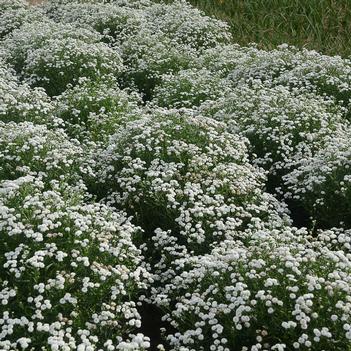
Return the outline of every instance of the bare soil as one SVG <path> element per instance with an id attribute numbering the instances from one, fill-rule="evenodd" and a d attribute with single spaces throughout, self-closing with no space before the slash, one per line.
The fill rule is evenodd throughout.
<path id="1" fill-rule="evenodd" d="M 44 2 L 46 0 L 26 0 L 28 1 L 30 5 L 36 5 Z"/>

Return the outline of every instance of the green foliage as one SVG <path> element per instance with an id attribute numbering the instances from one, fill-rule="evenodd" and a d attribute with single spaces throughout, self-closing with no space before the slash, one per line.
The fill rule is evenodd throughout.
<path id="1" fill-rule="evenodd" d="M 345 57 L 351 55 L 351 38 L 349 34 L 351 30 L 351 4 L 349 0 L 221 0 L 189 0 L 189 2 L 203 10 L 208 14 L 228 22 L 235 42 L 241 45 L 247 45 L 251 43 L 258 43 L 261 48 L 270 49 L 283 43 L 316 50 L 331 55 L 341 55 Z"/>
<path id="2" fill-rule="evenodd" d="M 57 100 L 56 107 L 56 115 L 64 121 L 65 128 L 70 136 L 85 142 L 89 140 L 95 141 L 106 140 L 113 132 L 117 130 L 120 124 L 131 119 L 133 114 L 137 116 L 141 99 L 138 94 L 126 91 L 120 89 L 118 83 L 112 79 L 108 79 L 103 81 L 82 80 L 81 83 L 74 87 L 65 91 Z"/>
<path id="3" fill-rule="evenodd" d="M 31 350 L 76 351 L 143 351 L 158 344 L 159 351 L 320 351 L 351 351 L 351 59 L 326 55 L 300 47 L 313 47 L 325 52 L 350 53 L 350 7 L 345 0 L 190 0 L 201 8 L 229 21 L 230 27 L 225 22 L 210 17 L 184 0 L 47 0 L 40 6 L 30 6 L 23 0 L 0 1 L 0 349 L 8 351 Z M 148 321 L 161 317 L 166 329 L 150 324 L 165 339 L 148 340 Z M 147 304 L 160 315 L 145 313 Z M 259 43 L 243 47 L 253 40 Z"/>
<path id="4" fill-rule="evenodd" d="M 53 182 L 50 188 L 46 190 L 40 178 L 27 176 L 11 181 L 0 182 L 0 233 L 2 244 L 0 248 L 0 264 L 2 268 L 0 275 L 0 314 L 2 329 L 0 344 L 1 348 L 11 346 L 11 349 L 24 349 L 25 344 L 36 350 L 44 348 L 58 350 L 60 344 L 67 342 L 76 349 L 81 349 L 80 344 L 89 345 L 92 349 L 101 348 L 106 342 L 118 345 L 126 334 L 141 322 L 135 303 L 129 300 L 146 286 L 148 274 L 138 266 L 140 262 L 140 251 L 131 243 L 131 237 L 137 230 L 121 213 L 117 213 L 105 206 L 98 204 L 85 204 L 83 190 Z M 1 342 L 5 337 L 8 344 Z M 132 275 L 137 269 L 139 274 Z"/>
<path id="5" fill-rule="evenodd" d="M 253 226 L 280 226 L 286 219 L 284 206 L 280 204 L 271 196 L 263 191 L 264 173 L 249 164 L 247 156 L 247 140 L 236 134 L 225 132 L 225 124 L 203 117 L 197 118 L 172 111 L 160 111 L 154 110 L 151 115 L 129 123 L 122 127 L 111 137 L 107 146 L 97 153 L 95 164 L 96 170 L 93 179 L 98 195 L 104 197 L 109 204 L 126 209 L 135 216 L 137 223 L 145 229 L 145 241 L 149 241 L 155 230 L 171 231 L 167 236 L 176 238 L 176 242 L 197 253 L 209 252 L 210 244 L 217 243 L 225 238 L 235 237 L 245 242 L 245 228 Z M 220 227 L 213 226 L 216 222 Z"/>
<path id="6" fill-rule="evenodd" d="M 88 78 L 93 80 L 104 79 L 105 76 L 118 77 L 123 69 L 122 61 L 118 53 L 101 43 L 89 44 L 77 39 L 68 38 L 61 40 L 48 40 L 45 46 L 32 52 L 30 52 L 25 66 L 23 70 L 23 74 L 27 81 L 33 86 L 38 86 L 43 87 L 50 96 L 57 96 L 66 90 L 69 86 L 78 84 L 81 78 Z"/>
<path id="7" fill-rule="evenodd" d="M 6 123 L 0 122 L 0 179 L 4 180 L 9 179 L 15 179 L 21 176 L 29 174 L 40 174 L 45 180 L 49 181 L 53 179 L 70 180 L 77 177 L 79 169 L 79 165 L 82 161 L 83 150 L 76 140 L 70 140 L 62 129 L 50 130 L 44 125 L 37 125 L 30 122 L 17 123 L 13 122 Z"/>
<path id="8" fill-rule="evenodd" d="M 350 324 L 344 320 L 349 320 L 350 297 L 348 293 L 351 287 L 350 265 L 346 273 L 344 263 L 350 262 L 345 252 L 339 252 L 337 257 L 320 243 L 315 243 L 301 230 L 287 228 L 281 231 L 253 233 L 252 241 L 249 247 L 242 247 L 236 242 L 225 241 L 208 255 L 178 259 L 164 276 L 167 281 L 154 297 L 158 304 L 168 312 L 165 317 L 179 332 L 168 336 L 168 341 L 172 346 L 172 350 L 191 349 L 196 345 L 196 350 L 260 350 L 262 345 L 269 345 L 268 349 L 281 351 L 298 349 L 305 350 L 347 350 L 351 339 Z"/>

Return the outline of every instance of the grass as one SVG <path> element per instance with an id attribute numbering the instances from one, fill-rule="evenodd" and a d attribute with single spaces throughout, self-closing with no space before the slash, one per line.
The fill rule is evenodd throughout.
<path id="1" fill-rule="evenodd" d="M 262 48 L 271 49 L 282 43 L 287 43 L 302 48 L 313 49 L 328 55 L 339 55 L 343 57 L 351 56 L 351 0 L 187 0 L 192 4 L 203 10 L 210 15 L 226 21 L 230 24 L 235 42 L 244 45 L 255 42 Z"/>

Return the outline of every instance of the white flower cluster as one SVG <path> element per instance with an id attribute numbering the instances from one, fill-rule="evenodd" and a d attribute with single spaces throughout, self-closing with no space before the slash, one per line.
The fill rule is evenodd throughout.
<path id="1" fill-rule="evenodd" d="M 216 77 L 227 77 L 231 82 L 230 86 L 239 86 L 256 81 L 262 82 L 268 87 L 284 85 L 289 88 L 302 89 L 319 95 L 331 97 L 343 106 L 350 108 L 350 90 L 349 79 L 351 72 L 351 61 L 337 57 L 331 57 L 322 55 L 316 52 L 304 50 L 300 51 L 294 48 L 283 45 L 276 50 L 268 51 L 260 50 L 255 47 L 243 48 L 236 45 L 218 45 L 217 47 L 206 50 L 196 57 L 196 61 L 191 65 L 200 69 L 207 69 L 213 73 Z M 347 110 L 347 117 L 351 113 Z"/>
<path id="2" fill-rule="evenodd" d="M 132 119 L 132 115 L 138 115 L 139 105 L 141 105 L 141 97 L 136 93 L 121 90 L 118 84 L 115 80 L 94 81 L 88 80 L 82 80 L 77 86 L 67 90 L 58 97 L 56 105 L 55 115 L 64 122 L 67 131 L 69 135 L 83 141 L 86 140 L 92 140 L 97 141 L 106 138 L 116 130 L 119 124 L 123 121 Z"/>
<path id="3" fill-rule="evenodd" d="M 0 14 L 2 14 L 9 10 L 17 10 L 19 9 L 28 7 L 28 3 L 26 1 L 22 0 L 3 0 L 0 5 Z"/>
<path id="4" fill-rule="evenodd" d="M 152 102 L 159 106 L 175 108 L 180 107 L 192 108 L 200 105 L 208 100 L 215 101 L 220 98 L 229 94 L 230 90 L 230 86 L 226 80 L 213 73 L 207 69 L 202 69 L 192 68 L 194 69 L 182 70 L 174 74 L 171 73 L 162 75 L 160 83 L 155 88 Z"/>
<path id="5" fill-rule="evenodd" d="M 91 44 L 100 42 L 101 36 L 96 32 L 88 29 L 78 28 L 73 25 L 69 24 L 56 23 L 49 20 L 49 18 L 44 17 L 41 21 L 30 23 L 26 23 L 22 26 L 6 36 L 2 44 L 5 50 L 4 56 L 9 63 L 14 66 L 19 75 L 23 75 L 22 72 L 28 59 L 28 55 L 38 49 L 45 48 L 49 40 L 61 40 L 69 38 L 85 42 Z"/>
<path id="6" fill-rule="evenodd" d="M 77 4 L 84 4 L 92 5 L 97 4 L 101 5 L 112 4 L 117 7 L 116 12 L 120 8 L 140 9 L 144 9 L 154 4 L 153 0 L 73 0 L 75 1 L 67 0 L 49 0 L 40 5 L 49 13 L 47 14 L 54 17 L 60 14 L 56 13 L 62 8 L 64 10 L 67 5 L 71 4 L 74 6 Z M 61 18 L 60 16 L 60 20 L 64 20 Z"/>
<path id="7" fill-rule="evenodd" d="M 240 64 L 235 66 L 233 70 L 230 74 L 231 80 L 236 84 L 254 79 L 258 79 L 270 86 L 275 85 L 283 85 L 293 88 L 304 88 L 319 95 L 332 97 L 340 104 L 349 108 L 351 95 L 350 91 L 351 61 L 337 56 L 326 56 L 314 51 L 304 50 L 298 50 L 287 45 L 282 45 L 275 50 L 269 51 L 260 50 L 253 48 L 245 51 L 247 58 L 240 61 Z M 350 116 L 349 110 L 347 115 Z"/>
<path id="8" fill-rule="evenodd" d="M 263 171 L 250 165 L 247 158 L 246 139 L 225 131 L 226 125 L 204 117 L 194 117 L 174 111 L 160 111 L 152 116 L 146 116 L 123 126 L 111 137 L 107 147 L 96 155 L 96 172 L 94 176 L 98 193 L 103 193 L 109 204 L 130 210 L 150 236 L 155 229 L 170 230 L 168 234 L 180 238 L 179 243 L 186 243 L 187 247 L 197 252 L 208 252 L 209 244 L 236 237 L 240 240 L 245 240 L 245 228 L 250 227 L 262 228 L 266 225 L 273 227 L 281 225 L 286 219 L 284 206 L 262 190 L 265 176 Z"/>
<path id="9" fill-rule="evenodd" d="M 53 105 L 44 90 L 37 88 L 32 90 L 29 85 L 20 82 L 11 68 L 3 62 L 0 61 L 0 120 L 4 122 L 14 121 L 15 122 L 29 121 L 37 123 L 54 123 L 55 118 L 52 118 L 53 109 Z"/>
<path id="10" fill-rule="evenodd" d="M 351 61 L 283 45 L 272 51 L 232 44 L 227 24 L 208 17 L 182 0 L 167 2 L 152 0 L 46 0 L 42 5 L 30 6 L 23 0 L 2 0 L 0 6 L 0 350 L 106 351 L 155 349 L 175 351 L 347 351 L 351 343 Z M 306 228 L 299 226 L 299 210 L 305 218 Z M 156 331 L 150 329 L 149 320 L 155 324 Z"/>
<path id="11" fill-rule="evenodd" d="M 197 54 L 195 50 L 185 47 L 179 47 L 172 44 L 171 40 L 166 37 L 160 37 L 145 30 L 128 39 L 121 45 L 122 49 L 123 59 L 127 67 L 124 78 L 124 84 L 130 86 L 134 85 L 145 95 L 145 99 L 152 98 L 153 90 L 159 81 L 162 75 L 167 74 L 191 67 L 196 58 Z"/>
<path id="12" fill-rule="evenodd" d="M 249 246 L 245 248 L 236 241 L 227 241 L 207 255 L 182 258 L 173 262 L 175 277 L 162 287 L 154 290 L 153 301 L 170 311 L 164 317 L 178 332 L 168 336 L 168 340 L 173 350 L 219 350 L 223 351 L 236 350 L 244 351 L 271 350 L 344 350 L 349 347 L 351 338 L 350 318 L 351 310 L 351 256 L 341 251 L 332 251 L 324 246 L 322 242 L 315 242 L 302 230 L 287 228 L 272 236 L 272 232 L 258 232 Z"/>
<path id="13" fill-rule="evenodd" d="M 168 6 L 163 4 L 155 4 L 146 9 L 145 13 L 147 22 L 149 27 L 153 33 L 164 35 L 168 37 L 174 44 L 180 46 L 184 45 L 198 49 L 204 49 L 218 45 L 220 43 L 228 43 L 231 38 L 228 29 L 230 28 L 225 23 L 203 15 L 200 11 L 194 8 L 184 1 L 176 1 Z"/>
<path id="14" fill-rule="evenodd" d="M 68 179 L 77 178 L 80 164 L 83 159 L 83 151 L 79 144 L 76 140 L 70 140 L 62 129 L 52 130 L 48 129 L 45 125 L 37 125 L 30 122 L 17 123 L 13 122 L 6 123 L 0 122 L 0 179 L 14 179 L 23 175 L 38 173 L 47 180 L 56 179 Z"/>
<path id="15" fill-rule="evenodd" d="M 230 44 L 228 45 L 224 44 L 220 44 L 212 48 L 207 49 L 202 52 L 195 64 L 196 68 L 206 68 L 212 72 L 220 77 L 226 77 L 236 69 L 247 63 L 250 59 L 250 54 L 256 51 L 254 47 L 242 47 L 236 44 Z"/>
<path id="16" fill-rule="evenodd" d="M 120 44 L 129 37 L 138 33 L 139 29 L 144 25 L 145 18 L 143 11 L 125 6 L 117 6 L 114 4 L 105 4 L 89 2 L 72 2 L 70 1 L 54 9 L 52 4 L 45 5 L 50 7 L 46 9 L 50 17 L 56 21 L 63 23 L 72 24 L 85 28 L 92 28 L 104 36 L 104 40 L 116 45 Z"/>
<path id="17" fill-rule="evenodd" d="M 255 163 L 263 166 L 273 174 L 278 173 L 287 173 L 292 166 L 298 153 L 300 157 L 309 156 L 320 148 L 322 139 L 336 129 L 343 121 L 343 109 L 334 105 L 334 100 L 327 100 L 302 89 L 290 91 L 286 86 L 279 86 L 269 87 L 257 81 L 250 84 L 245 84 L 231 89 L 229 93 L 220 99 L 203 104 L 200 109 L 202 113 L 224 122 L 228 125 L 229 130 L 243 134 L 250 140 L 252 151 L 255 155 Z"/>
<path id="18" fill-rule="evenodd" d="M 69 85 L 77 84 L 81 77 L 96 79 L 111 75 L 116 76 L 120 75 L 123 69 L 123 65 L 120 56 L 117 51 L 110 48 L 105 44 L 99 42 L 100 37 L 97 32 L 82 29 L 78 30 L 71 25 L 57 24 L 48 22 L 45 26 L 41 26 L 41 22 L 33 22 L 15 31 L 6 39 L 4 44 L 9 56 L 7 59 L 30 85 L 43 87 L 50 96 L 58 95 L 67 89 Z"/>
<path id="19" fill-rule="evenodd" d="M 133 81 L 138 87 L 149 99 L 153 89 L 163 74 L 167 74 L 174 73 L 180 70 L 189 68 L 195 65 L 198 55 L 207 48 L 213 47 L 222 42 L 229 42 L 230 36 L 225 24 L 216 20 L 204 16 L 197 10 L 188 5 L 183 1 L 175 1 L 174 3 L 168 4 L 154 4 L 144 9 L 144 20 L 143 25 L 136 34 L 128 37 L 121 46 L 122 54 L 127 66 L 126 80 L 130 85 Z"/>
<path id="20" fill-rule="evenodd" d="M 4 37 L 15 29 L 21 27 L 24 23 L 28 23 L 41 20 L 44 14 L 44 12 L 40 9 L 31 7 L 26 1 L 22 1 L 2 0 L 0 7 L 0 39 Z"/>
<path id="21" fill-rule="evenodd" d="M 318 238 L 319 240 L 324 242 L 325 245 L 334 250 L 342 250 L 346 252 L 347 253 L 351 253 L 351 229 L 345 230 L 341 228 L 330 228 L 332 229 L 318 231 Z"/>
<path id="22" fill-rule="evenodd" d="M 122 341 L 122 336 L 136 325 L 140 325 L 140 317 L 135 303 L 129 298 L 140 289 L 146 288 L 149 277 L 148 273 L 140 267 L 140 251 L 131 243 L 132 236 L 137 230 L 122 213 L 118 213 L 101 204 L 87 204 L 83 202 L 83 195 L 79 189 L 63 186 L 54 180 L 48 189 L 40 178 L 25 176 L 12 181 L 3 181 L 0 185 L 0 231 L 2 244 L 0 250 L 1 277 L 0 284 L 0 349 L 5 350 L 13 350 L 19 348 L 62 350 L 90 350 L 101 349 L 108 344 L 116 346 Z M 111 347 L 105 349 L 112 350 L 118 349 Z"/>
<path id="23" fill-rule="evenodd" d="M 202 66 L 206 65 L 215 76 L 225 82 L 228 93 L 218 99 L 215 95 L 215 89 L 211 89 L 202 99 L 206 101 L 199 108 L 200 113 L 225 122 L 229 131 L 239 133 L 250 139 L 253 162 L 267 169 L 269 173 L 267 186 L 270 191 L 278 192 L 279 196 L 293 202 L 294 209 L 301 209 L 314 225 L 321 228 L 336 226 L 349 226 L 350 209 L 349 202 L 349 191 L 348 148 L 351 88 L 349 82 L 351 67 L 349 60 L 338 57 L 333 58 L 304 50 L 300 51 L 286 46 L 268 52 L 252 48 L 236 48 L 237 54 L 230 55 L 236 47 L 220 46 L 223 50 L 217 62 L 210 49 L 199 61 Z M 163 106 L 172 106 L 177 99 L 177 106 L 188 106 L 187 91 L 191 91 L 191 82 L 186 88 L 178 83 L 177 90 L 170 88 L 168 94 L 164 93 L 160 102 Z"/>
<path id="24" fill-rule="evenodd" d="M 333 133 L 329 133 L 322 141 L 323 145 L 319 150 L 308 157 L 301 157 L 297 155 L 293 170 L 288 174 L 283 177 L 284 182 L 287 189 L 284 193 L 286 198 L 291 197 L 303 203 L 320 225 L 326 225 L 345 226 L 350 229 L 351 221 L 350 217 L 351 211 L 351 127 L 342 125 Z"/>
<path id="25" fill-rule="evenodd" d="M 60 40 L 51 39 L 46 42 L 45 46 L 29 53 L 23 70 L 23 74 L 26 79 L 31 85 L 44 87 L 47 92 L 50 96 L 56 96 L 65 91 L 69 85 L 76 85 L 81 77 L 93 79 L 102 79 L 106 76 L 118 76 L 123 69 L 121 58 L 118 53 L 102 43 L 89 44 L 77 39 L 69 38 Z"/>

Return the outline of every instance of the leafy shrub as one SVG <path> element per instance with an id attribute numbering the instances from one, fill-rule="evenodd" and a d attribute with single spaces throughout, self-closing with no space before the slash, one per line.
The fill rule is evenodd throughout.
<path id="1" fill-rule="evenodd" d="M 121 44 L 122 57 L 126 67 L 126 71 L 124 75 L 123 84 L 126 86 L 136 86 L 144 95 L 144 99 L 149 101 L 152 97 L 154 88 L 160 83 L 161 75 L 168 74 L 192 67 L 197 55 L 196 51 L 190 48 L 182 46 L 177 46 L 173 45 L 170 39 L 162 35 L 157 35 L 146 30 L 128 38 Z"/>
<path id="2" fill-rule="evenodd" d="M 227 77 L 231 73 L 236 69 L 247 63 L 250 59 L 251 55 L 253 55 L 258 50 L 254 47 L 242 47 L 236 44 L 218 44 L 217 46 L 204 50 L 198 58 L 196 64 L 196 68 L 205 68 L 215 73 L 219 76 L 223 78 Z"/>
<path id="3" fill-rule="evenodd" d="M 17 10 L 24 9 L 28 7 L 28 3 L 24 0 L 2 0 L 2 1 L 0 4 L 0 15 L 3 15 L 5 12 L 13 10 Z"/>
<path id="4" fill-rule="evenodd" d="M 91 140 L 95 141 L 107 139 L 118 127 L 121 122 L 131 119 L 133 114 L 137 114 L 141 100 L 139 96 L 135 93 L 128 92 L 120 89 L 117 82 L 113 80 L 107 81 L 106 80 L 96 82 L 87 80 L 66 91 L 58 98 L 56 114 L 60 118 L 65 122 L 65 126 L 68 134 L 75 138 L 82 140 Z"/>
<path id="5" fill-rule="evenodd" d="M 182 70 L 175 74 L 162 75 L 160 84 L 155 89 L 153 95 L 154 97 L 153 102 L 162 107 L 170 107 L 174 108 L 181 107 L 191 108 L 199 105 L 208 100 L 215 100 L 225 95 L 230 91 L 230 87 L 228 83 L 225 79 L 221 79 L 217 74 L 211 72 L 206 69 L 191 69 L 187 70 Z"/>
<path id="6" fill-rule="evenodd" d="M 228 25 L 221 21 L 205 16 L 197 9 L 188 4 L 184 1 L 176 1 L 170 4 L 156 4 L 147 8 L 145 11 L 147 26 L 154 33 L 161 33 L 167 37 L 176 46 L 185 46 L 193 48 L 197 50 L 201 50 L 215 46 L 221 43 L 229 43 L 231 37 Z"/>
<path id="7" fill-rule="evenodd" d="M 17 7 L 16 2 L 10 6 L 4 9 L 4 6 L 0 11 L 0 39 L 3 39 L 6 35 L 10 34 L 13 30 L 18 28 L 25 23 L 36 22 L 41 20 L 45 22 L 44 12 L 36 8 L 28 7 L 30 6 L 26 3 L 21 6 Z M 5 7 L 7 2 L 5 1 Z"/>
<path id="8" fill-rule="evenodd" d="M 280 45 L 277 49 L 268 51 L 257 49 L 259 48 L 254 47 L 249 51 L 247 59 L 242 60 L 241 65 L 235 66 L 233 70 L 229 75 L 235 84 L 239 84 L 253 80 L 259 80 L 266 83 L 268 85 L 274 85 L 277 79 L 285 73 L 283 72 L 288 72 L 301 63 L 301 57 L 298 49 L 284 45 Z"/>
<path id="9" fill-rule="evenodd" d="M 350 296 L 351 287 L 350 272 L 351 266 L 350 257 L 340 251 L 332 251 L 324 247 L 322 242 L 314 241 L 302 230 L 287 228 L 272 236 L 271 232 L 259 232 L 248 247 L 244 247 L 235 242 L 224 242 L 209 255 L 188 257 L 176 260 L 172 266 L 174 276 L 154 294 L 153 300 L 168 312 L 163 318 L 179 331 L 168 336 L 171 350 L 239 350 L 243 351 L 267 349 L 272 350 L 347 350 L 351 341 L 350 316 L 351 301 Z"/>
<path id="10" fill-rule="evenodd" d="M 332 228 L 327 230 L 319 230 L 317 233 L 318 240 L 322 241 L 324 245 L 333 250 L 342 250 L 346 253 L 351 253 L 351 230 L 347 229 L 339 228 Z"/>
<path id="11" fill-rule="evenodd" d="M 109 3 L 113 4 L 117 6 L 130 8 L 133 9 L 145 9 L 154 4 L 154 0 L 103 0 L 104 3 Z M 100 2 L 102 1 L 97 0 Z"/>
<path id="12" fill-rule="evenodd" d="M 68 38 L 61 40 L 48 40 L 45 47 L 30 52 L 23 70 L 25 79 L 33 86 L 42 86 L 50 96 L 57 96 L 66 90 L 71 85 L 77 84 L 82 77 L 94 80 L 102 79 L 106 76 L 118 76 L 121 72 L 123 68 L 122 62 L 119 54 L 101 43 L 89 44 L 77 39 Z"/>
<path id="13" fill-rule="evenodd" d="M 0 180 L 12 179 L 32 173 L 40 173 L 46 180 L 59 179 L 75 179 L 79 170 L 79 166 L 82 161 L 83 151 L 77 141 L 69 140 L 63 130 L 50 130 L 44 125 L 35 125 L 30 122 L 15 123 L 13 122 L 6 123 L 0 122 Z"/>
<path id="14" fill-rule="evenodd" d="M 32 89 L 26 84 L 20 83 L 12 70 L 8 66 L 0 62 L 0 120 L 4 122 L 14 121 L 16 122 L 31 121 L 37 123 L 54 123 L 54 120 L 50 117 L 53 110 L 53 104 L 42 89 Z"/>
<path id="15" fill-rule="evenodd" d="M 101 204 L 88 204 L 83 202 L 83 197 L 79 189 L 63 187 L 58 183 L 53 183 L 50 189 L 45 190 L 44 184 L 40 179 L 27 176 L 13 181 L 5 181 L 0 184 L 0 232 L 2 243 L 0 250 L 0 264 L 2 268 L 0 275 L 0 346 L 2 350 L 25 349 L 40 349 L 45 348 L 54 350 L 73 349 L 107 349 L 130 344 L 123 337 L 140 326 L 140 316 L 134 303 L 130 299 L 147 286 L 148 274 L 140 266 L 141 257 L 139 251 L 132 243 L 131 238 L 137 230 L 122 213 L 118 213 Z M 148 341 L 141 338 L 140 350 L 148 346 Z"/>
<path id="16" fill-rule="evenodd" d="M 176 72 L 181 69 L 188 69 L 199 51 L 215 46 L 220 43 L 227 43 L 230 39 L 228 28 L 223 22 L 209 18 L 183 1 L 177 1 L 171 4 L 159 4 L 147 1 L 141 2 L 111 1 L 104 3 L 93 1 L 85 2 L 77 1 L 73 3 L 62 1 L 51 1 L 47 8 L 48 14 L 56 20 L 94 29 L 104 35 L 106 40 L 116 46 L 116 50 L 121 50 L 122 56 L 127 68 L 123 81 L 125 86 L 135 85 L 144 95 L 145 100 L 151 100 L 153 88 L 158 84 L 161 75 Z"/>
<path id="17" fill-rule="evenodd" d="M 96 4 L 112 4 L 116 6 L 121 7 L 133 9 L 144 9 L 154 4 L 154 0 L 73 0 L 75 1 L 67 0 L 48 0 L 40 5 L 50 13 L 57 11 L 59 7 L 64 6 L 68 4 Z"/>
<path id="18" fill-rule="evenodd" d="M 144 20 L 143 13 L 135 9 L 124 6 L 124 7 L 114 4 L 89 3 L 73 2 L 68 2 L 58 7 L 56 11 L 51 11 L 51 18 L 58 22 L 72 24 L 82 27 L 91 28 L 103 35 L 104 41 L 110 42 L 116 45 L 120 44 L 130 36 L 137 34 L 143 24 Z"/>
<path id="19" fill-rule="evenodd" d="M 283 178 L 288 190 L 285 194 L 287 198 L 291 197 L 302 203 L 308 210 L 313 219 L 318 222 L 320 226 L 338 226 L 341 224 L 349 229 L 351 224 L 350 218 L 351 180 L 350 172 L 351 162 L 351 147 L 350 142 L 351 130 L 349 126 L 345 125 L 340 125 L 336 131 L 325 136 L 322 147 L 314 154 L 309 157 L 301 157 L 297 155 L 294 169 Z"/>
<path id="20" fill-rule="evenodd" d="M 235 84 L 240 84 L 257 78 L 269 86 L 284 85 L 292 89 L 302 87 L 322 96 L 328 96 L 334 98 L 342 106 L 350 108 L 351 91 L 350 87 L 351 61 L 337 56 L 332 57 L 320 54 L 314 51 L 300 50 L 285 45 L 281 45 L 277 50 L 268 51 L 258 50 L 251 51 L 250 58 L 244 61 L 231 72 L 230 76 Z M 347 118 L 350 118 L 350 111 L 347 111 Z"/>
<path id="21" fill-rule="evenodd" d="M 4 55 L 6 59 L 15 69 L 17 73 L 21 75 L 30 53 L 38 49 L 45 48 L 47 45 L 48 41 L 57 40 L 61 40 L 69 38 L 83 41 L 90 44 L 99 42 L 101 38 L 100 34 L 91 30 L 82 28 L 78 28 L 70 24 L 62 24 L 51 21 L 38 21 L 40 22 L 26 23 L 21 27 L 15 30 L 4 40 L 3 45 L 5 51 Z"/>
<path id="22" fill-rule="evenodd" d="M 321 139 L 332 132 L 343 119 L 343 110 L 335 106 L 334 100 L 327 100 L 302 89 L 291 92 L 287 87 L 281 86 L 268 87 L 260 82 L 254 84 L 242 85 L 234 89 L 226 96 L 218 100 L 203 105 L 200 110 L 204 113 L 226 123 L 230 130 L 241 133 L 250 140 L 256 163 L 264 167 L 273 174 L 277 173 L 281 175 L 286 173 L 291 169 L 296 153 L 301 157 L 312 154 L 321 147 Z"/>
<path id="23" fill-rule="evenodd" d="M 145 99 L 148 100 L 152 98 L 153 88 L 159 84 L 160 78 L 163 74 L 171 74 L 183 69 L 187 69 L 193 67 L 200 52 L 206 49 L 229 41 L 230 37 L 227 26 L 221 22 L 204 16 L 197 10 L 188 5 L 182 1 L 177 1 L 171 4 L 155 4 L 145 9 L 145 24 L 135 36 L 131 36 L 123 43 L 122 48 L 123 55 L 127 68 L 127 72 L 126 79 L 127 83 L 134 82 L 139 89 L 145 93 Z"/>
<path id="24" fill-rule="evenodd" d="M 293 70 L 284 73 L 278 80 L 278 84 L 287 84 L 298 87 L 303 86 L 311 87 L 319 94 L 323 96 L 331 96 L 343 106 L 348 107 L 351 97 L 351 88 L 350 84 L 351 70 L 351 61 L 337 56 L 333 57 L 321 55 L 321 54 L 311 51 L 304 50 L 301 54 L 301 64 L 295 66 Z M 347 117 L 350 118 L 350 110 Z"/>
<path id="25" fill-rule="evenodd" d="M 173 112 L 153 111 L 153 116 L 130 122 L 110 138 L 109 145 L 96 155 L 95 191 L 110 204 L 127 209 L 136 217 L 137 223 L 147 230 L 145 240 L 149 241 L 155 229 L 170 230 L 169 236 L 175 236 L 179 244 L 184 245 L 196 252 L 208 252 L 210 244 L 228 238 L 237 237 L 245 242 L 245 233 L 240 231 L 251 226 L 277 226 L 283 224 L 284 206 L 280 204 L 271 196 L 263 192 L 264 173 L 250 165 L 247 158 L 247 140 L 234 134 L 227 133 L 223 124 L 203 117 L 197 118 Z"/>
<path id="26" fill-rule="evenodd" d="M 0 237 L 0 350 L 143 350 L 156 345 L 140 332 L 148 333 L 148 320 L 163 313 L 167 349 L 176 351 L 350 350 L 351 316 L 350 141 L 350 61 L 284 45 L 270 51 L 233 44 L 226 24 L 206 16 L 183 1 L 162 3 L 150 0 L 48 0 L 35 8 L 20 0 L 0 2 Z M 297 224 L 296 207 L 312 220 L 310 231 L 293 227 L 285 199 Z M 147 303 L 158 313 L 149 317 Z"/>

